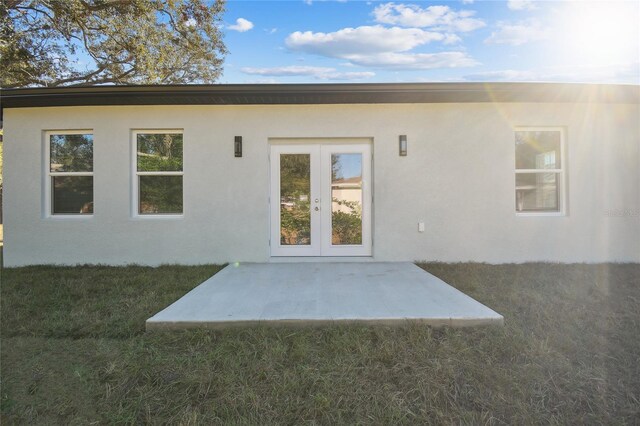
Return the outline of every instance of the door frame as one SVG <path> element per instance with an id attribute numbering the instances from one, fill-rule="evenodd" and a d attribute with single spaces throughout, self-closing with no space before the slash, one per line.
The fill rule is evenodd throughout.
<path id="1" fill-rule="evenodd" d="M 357 256 L 368 257 L 372 256 L 373 230 L 373 144 L 372 138 L 271 138 L 269 142 L 269 168 L 270 172 L 269 183 L 269 241 L 270 257 L 353 257 Z M 311 209 L 315 208 L 315 200 L 331 200 L 331 174 L 329 170 L 324 170 L 324 164 L 331 164 L 331 153 L 363 153 L 362 170 L 362 245 L 333 245 L 331 229 L 332 204 L 320 201 L 320 214 L 311 214 L 311 244 L 307 246 L 280 246 L 280 155 L 285 153 L 299 154 L 310 154 L 311 182 Z"/>

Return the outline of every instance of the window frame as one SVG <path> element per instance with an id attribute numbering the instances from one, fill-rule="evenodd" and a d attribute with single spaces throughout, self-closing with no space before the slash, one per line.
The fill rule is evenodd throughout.
<path id="1" fill-rule="evenodd" d="M 514 155 L 513 160 L 514 174 L 512 196 L 517 197 L 516 192 L 516 178 L 517 174 L 534 174 L 555 173 L 559 175 L 558 184 L 558 211 L 519 211 L 515 210 L 515 215 L 519 217 L 545 216 L 548 217 L 562 217 L 567 215 L 567 163 L 566 134 L 566 128 L 562 126 L 516 126 L 513 131 L 512 145 Z M 515 142 L 515 134 L 522 131 L 558 131 L 560 134 L 560 168 L 550 169 L 517 169 L 515 158 L 516 153 Z"/>
<path id="2" fill-rule="evenodd" d="M 152 129 L 135 129 L 131 131 L 131 170 L 132 174 L 131 213 L 132 218 L 145 220 L 152 219 L 180 219 L 184 218 L 185 209 L 184 182 L 184 172 L 185 168 L 184 155 L 184 130 L 175 128 L 163 129 L 154 128 Z M 182 171 L 153 171 L 139 172 L 137 169 L 137 136 L 140 134 L 180 134 L 183 136 L 182 163 Z M 162 213 L 140 214 L 140 189 L 139 180 L 140 176 L 182 176 L 182 213 Z"/>
<path id="3" fill-rule="evenodd" d="M 47 130 L 43 132 L 43 143 L 44 147 L 43 152 L 44 179 L 43 186 L 43 210 L 45 218 L 67 220 L 67 219 L 76 220 L 84 220 L 93 218 L 95 213 L 95 179 L 94 175 L 95 169 L 94 165 L 95 155 L 95 135 L 93 129 L 68 129 L 66 130 Z M 51 172 L 51 141 L 50 139 L 52 135 L 86 135 L 91 134 L 93 138 L 92 151 L 92 172 Z M 92 187 L 94 208 L 92 213 L 54 213 L 53 208 L 53 203 L 54 199 L 53 194 L 52 178 L 57 176 L 63 177 L 68 176 L 88 176 L 92 177 Z"/>

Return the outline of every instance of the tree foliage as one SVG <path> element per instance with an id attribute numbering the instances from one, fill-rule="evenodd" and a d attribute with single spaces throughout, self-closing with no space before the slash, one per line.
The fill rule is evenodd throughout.
<path id="1" fill-rule="evenodd" d="M 51 171 L 58 172 L 91 172 L 93 169 L 93 134 L 68 134 L 66 135 L 51 135 L 49 140 L 50 146 L 50 161 Z"/>
<path id="2" fill-rule="evenodd" d="M 183 176 L 171 176 L 145 175 L 139 177 L 140 214 L 179 214 L 183 212 Z"/>
<path id="3" fill-rule="evenodd" d="M 343 205 L 347 204 L 351 211 L 347 212 L 338 210 L 332 212 L 332 244 L 340 245 L 341 244 L 357 245 L 362 244 L 362 216 L 360 212 L 356 207 L 356 203 L 350 203 L 333 198 L 332 202 L 337 205 Z"/>
<path id="4" fill-rule="evenodd" d="M 203 0 L 2 0 L 0 6 L 0 86 L 7 87 L 115 84 L 152 84 L 207 83 L 215 81 L 221 75 L 223 58 L 226 53 L 221 31 L 221 18 L 224 11 L 224 0 L 218 0 L 209 5 Z"/>
<path id="5" fill-rule="evenodd" d="M 138 171 L 182 171 L 183 167 L 183 134 L 138 134 L 137 139 L 137 167 Z"/>
<path id="6" fill-rule="evenodd" d="M 281 244 L 291 245 L 302 244 L 309 244 L 311 228 L 310 203 L 310 158 L 308 154 L 288 154 L 280 156 L 281 168 L 280 188 L 281 200 Z"/>
<path id="7" fill-rule="evenodd" d="M 281 244 L 286 245 L 307 245 L 311 243 L 311 218 L 310 181 L 311 169 L 310 156 L 306 154 L 285 154 L 280 157 L 280 182 L 281 208 L 280 212 Z M 362 244 L 362 210 L 361 203 L 357 201 L 350 201 L 332 197 L 331 212 L 332 244 L 351 244 L 355 245 Z M 332 172 L 332 181 L 343 179 L 342 166 L 337 156 L 332 156 L 331 168 Z"/>
<path id="8" fill-rule="evenodd" d="M 170 172 L 183 170 L 183 134 L 178 134 L 168 133 L 164 134 L 137 134 L 137 170 L 149 172 Z M 183 213 L 183 176 L 153 175 L 139 176 L 139 189 L 140 201 L 139 210 L 141 214 L 158 214 Z"/>

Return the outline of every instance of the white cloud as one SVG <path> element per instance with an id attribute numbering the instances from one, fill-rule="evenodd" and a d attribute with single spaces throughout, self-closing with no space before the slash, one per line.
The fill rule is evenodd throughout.
<path id="1" fill-rule="evenodd" d="M 335 68 L 327 67 L 303 66 L 285 66 L 283 67 L 269 67 L 261 68 L 247 67 L 240 69 L 243 73 L 251 75 L 257 75 L 267 77 L 293 77 L 300 76 L 313 77 L 320 80 L 357 80 L 369 78 L 376 76 L 374 72 L 367 71 L 359 72 L 338 72 Z"/>
<path id="2" fill-rule="evenodd" d="M 270 28 L 264 29 L 265 32 L 270 35 L 276 33 L 278 30 L 278 28 L 274 27 L 275 28 Z"/>
<path id="3" fill-rule="evenodd" d="M 295 32 L 289 35 L 285 41 L 286 45 L 290 50 L 347 60 L 351 63 L 357 65 L 382 68 L 403 69 L 426 69 L 476 66 L 477 62 L 463 52 L 409 53 L 410 50 L 433 41 L 440 41 L 444 43 L 453 43 L 459 41 L 459 37 L 453 34 L 445 34 L 427 31 L 417 28 L 401 28 L 397 27 L 387 28 L 378 25 L 353 28 L 347 28 L 331 33 Z"/>
<path id="4" fill-rule="evenodd" d="M 370 78 L 375 76 L 375 72 L 366 71 L 361 72 L 339 72 L 329 73 L 324 75 L 318 76 L 319 79 L 328 80 L 360 80 Z"/>
<path id="5" fill-rule="evenodd" d="M 298 31 L 289 35 L 285 41 L 286 46 L 292 50 L 332 57 L 345 57 L 352 54 L 372 54 L 386 52 L 398 52 L 410 50 L 418 46 L 434 41 L 445 41 L 448 37 L 441 33 L 425 31 L 417 28 L 400 28 L 396 27 L 388 28 L 377 25 L 375 26 L 363 26 L 355 28 L 347 28 L 331 33 L 313 32 L 309 31 L 303 32 Z"/>
<path id="6" fill-rule="evenodd" d="M 441 68 L 457 68 L 472 67 L 480 64 L 465 53 L 455 52 L 421 53 L 401 53 L 389 52 L 371 55 L 351 55 L 347 58 L 356 65 L 399 70 L 423 70 Z"/>
<path id="7" fill-rule="evenodd" d="M 550 31 L 542 26 L 539 21 L 530 18 L 529 20 L 512 23 L 500 21 L 497 25 L 497 31 L 493 31 L 489 37 L 485 39 L 485 43 L 490 44 L 507 44 L 516 46 L 531 42 L 544 40 L 550 37 Z"/>
<path id="8" fill-rule="evenodd" d="M 334 72 L 336 68 L 305 66 L 286 66 L 282 67 L 266 67 L 262 68 L 248 67 L 241 68 L 241 70 L 244 74 L 267 76 L 312 76 Z"/>
<path id="9" fill-rule="evenodd" d="M 464 79 L 470 81 L 537 81 L 539 77 L 537 73 L 530 71 L 506 70 L 500 70 L 498 71 L 491 71 L 472 74 L 464 76 Z"/>
<path id="10" fill-rule="evenodd" d="M 280 83 L 277 79 L 273 78 L 262 78 L 258 79 L 251 79 L 245 80 L 246 85 L 247 84 L 278 84 Z"/>
<path id="11" fill-rule="evenodd" d="M 374 17 L 376 22 L 391 25 L 399 25 L 405 27 L 415 27 L 424 28 L 428 27 L 432 30 L 454 32 L 468 32 L 486 26 L 482 20 L 474 18 L 475 12 L 466 10 L 456 11 L 447 6 L 430 6 L 423 8 L 416 5 L 410 5 L 390 3 L 386 3 L 376 7 L 373 12 Z"/>
<path id="12" fill-rule="evenodd" d="M 537 8 L 532 0 L 508 0 L 507 5 L 507 7 L 511 10 L 533 10 Z"/>
<path id="13" fill-rule="evenodd" d="M 521 81 L 534 82 L 573 82 L 596 83 L 615 83 L 640 84 L 640 62 L 631 62 L 622 64 L 599 66 L 575 67 L 577 66 L 548 68 L 539 70 L 504 70 L 490 71 L 471 74 L 463 77 L 464 81 L 506 81 L 517 82 Z"/>
<path id="14" fill-rule="evenodd" d="M 460 43 L 463 41 L 462 40 L 458 35 L 449 33 L 444 35 L 443 43 L 448 45 L 449 44 L 455 44 Z"/>
<path id="15" fill-rule="evenodd" d="M 232 25 L 229 25 L 227 28 L 231 30 L 241 32 L 245 32 L 251 30 L 254 26 L 254 24 L 250 21 L 244 18 L 239 18 L 236 20 L 236 24 Z"/>
<path id="16" fill-rule="evenodd" d="M 473 4 L 474 2 L 474 0 L 462 0 L 462 3 L 466 5 L 467 4 Z"/>

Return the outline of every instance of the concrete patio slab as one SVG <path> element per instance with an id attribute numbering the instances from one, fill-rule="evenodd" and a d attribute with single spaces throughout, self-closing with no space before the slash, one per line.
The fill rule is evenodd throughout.
<path id="1" fill-rule="evenodd" d="M 503 325 L 503 317 L 499 314 L 411 263 L 406 262 L 354 263 L 273 263 L 267 264 L 247 263 L 230 265 L 145 322 L 147 329 L 208 327 L 215 328 L 261 324 L 276 325 L 318 325 L 342 322 L 359 323 L 399 324 L 411 321 L 437 326 Z"/>

